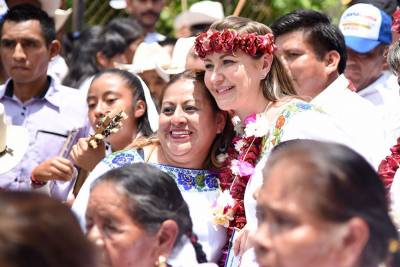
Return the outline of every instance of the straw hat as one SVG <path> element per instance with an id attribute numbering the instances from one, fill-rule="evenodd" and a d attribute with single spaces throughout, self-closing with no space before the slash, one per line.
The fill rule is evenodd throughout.
<path id="1" fill-rule="evenodd" d="M 156 70 L 157 65 L 165 67 L 171 65 L 171 58 L 167 51 L 161 46 L 157 42 L 152 43 L 148 43 L 142 42 L 138 47 L 135 52 L 133 59 L 132 64 L 119 64 L 123 69 L 128 70 L 134 73 L 139 74 L 149 70 Z"/>
<path id="2" fill-rule="evenodd" d="M 200 24 L 211 24 L 216 21 L 220 20 L 224 18 L 224 13 L 222 4 L 220 2 L 212 1 L 201 1 L 193 4 L 188 10 L 181 13 L 177 16 L 174 22 L 174 26 L 175 30 L 177 30 L 184 26 L 189 26 Z"/>
<path id="3" fill-rule="evenodd" d="M 7 125 L 5 121 L 5 110 L 3 104 L 0 103 L 0 174 L 7 172 L 16 166 L 20 162 L 24 155 L 28 147 L 29 142 L 28 133 L 26 129 L 20 126 Z"/>
<path id="4" fill-rule="evenodd" d="M 54 17 L 54 12 L 55 14 L 56 9 L 60 8 L 61 4 L 61 0 L 39 0 L 40 4 L 41 2 L 41 7 L 49 16 Z"/>
<path id="5" fill-rule="evenodd" d="M 178 74 L 184 72 L 186 69 L 186 65 L 187 57 L 195 43 L 195 37 L 189 37 L 187 38 L 179 38 L 175 44 L 172 56 L 171 64 L 162 66 L 162 65 L 157 64 L 156 69 L 157 73 L 168 83 L 170 75 Z"/>
<path id="6" fill-rule="evenodd" d="M 54 18 L 56 31 L 58 31 L 61 29 L 68 19 L 72 12 L 72 8 L 70 8 L 66 10 L 58 9 L 55 10 Z"/>

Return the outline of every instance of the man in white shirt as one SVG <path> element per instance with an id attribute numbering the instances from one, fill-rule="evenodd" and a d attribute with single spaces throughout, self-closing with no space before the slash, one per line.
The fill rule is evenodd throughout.
<path id="1" fill-rule="evenodd" d="M 396 137 L 400 135 L 400 111 L 397 106 L 400 102 L 399 87 L 395 76 L 386 70 L 386 60 L 384 54 L 392 40 L 391 25 L 391 18 L 385 12 L 370 4 L 355 4 L 347 9 L 341 17 L 339 27 L 345 37 L 345 41 L 348 57 L 345 75 L 348 79 L 352 81 L 358 94 L 376 106 L 382 115 L 384 125 L 387 135 L 389 143 L 395 143 Z M 362 26 L 367 24 L 368 27 Z"/>
<path id="2" fill-rule="evenodd" d="M 278 48 L 278 54 L 283 61 L 293 80 L 297 92 L 300 96 L 310 100 L 314 104 L 320 107 L 331 116 L 352 140 L 352 147 L 366 158 L 376 169 L 384 156 L 389 145 L 386 143 L 384 130 L 380 120 L 380 116 L 376 108 L 354 92 L 351 84 L 343 75 L 346 65 L 346 50 L 343 36 L 338 28 L 332 24 L 326 15 L 312 10 L 298 10 L 283 16 L 274 22 L 272 26 Z"/>

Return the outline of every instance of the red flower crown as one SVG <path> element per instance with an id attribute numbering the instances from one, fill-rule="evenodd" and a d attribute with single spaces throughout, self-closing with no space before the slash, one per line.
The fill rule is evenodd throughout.
<path id="1" fill-rule="evenodd" d="M 251 56 L 255 56 L 257 54 L 263 54 L 267 53 L 271 54 L 275 52 L 277 48 L 274 42 L 274 37 L 272 33 L 268 33 L 264 35 L 258 35 L 254 33 L 246 33 L 240 34 L 233 30 L 225 29 L 222 32 L 209 30 L 198 35 L 195 42 L 195 52 L 201 59 L 214 52 L 221 53 L 234 53 L 238 48 Z"/>
<path id="2" fill-rule="evenodd" d="M 393 14 L 393 18 L 391 30 L 394 32 L 400 33 L 400 10 L 396 10 Z"/>

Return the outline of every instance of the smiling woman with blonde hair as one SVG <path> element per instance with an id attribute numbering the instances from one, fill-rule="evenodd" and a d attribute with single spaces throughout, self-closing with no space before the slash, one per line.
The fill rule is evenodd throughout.
<path id="1" fill-rule="evenodd" d="M 279 58 L 275 55 L 276 47 L 271 29 L 263 24 L 247 18 L 230 16 L 212 24 L 209 31 L 200 34 L 196 40 L 195 49 L 200 58 L 204 59 L 205 71 L 204 82 L 221 110 L 232 111 L 236 115 L 235 124 L 236 135 L 227 153 L 223 158 L 223 169 L 219 176 L 221 188 L 227 192 L 221 195 L 221 199 L 230 198 L 225 204 L 219 207 L 233 217 L 222 215 L 224 219 L 217 222 L 228 227 L 228 232 L 232 234 L 240 229 L 233 247 L 235 254 L 243 254 L 251 246 L 247 241 L 248 232 L 255 229 L 257 224 L 255 213 L 255 201 L 252 195 L 262 182 L 261 170 L 272 148 L 282 141 L 300 138 L 331 140 L 348 144 L 348 138 L 332 119 L 319 108 L 304 101 L 297 96 L 290 79 Z M 224 251 L 225 257 L 228 252 L 229 244 L 225 245 Z M 227 259 L 221 258 L 222 263 Z"/>

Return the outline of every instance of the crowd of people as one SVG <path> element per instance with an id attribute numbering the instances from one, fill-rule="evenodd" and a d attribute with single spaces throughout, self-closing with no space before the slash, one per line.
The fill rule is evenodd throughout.
<path id="1" fill-rule="evenodd" d="M 109 1 L 112 7 L 124 8 L 130 16 L 114 18 L 104 25 L 91 26 L 78 33 L 64 34 L 65 22 L 72 10 L 62 10 L 63 0 L 19 0 L 4 2 L 8 6 L 0 21 L 1 86 L 0 91 L 0 265 L 10 267 L 40 266 L 133 267 L 241 266 L 302 267 L 318 266 L 357 267 L 400 267 L 400 108 L 400 40 L 400 1 L 341 1 L 347 6 L 336 26 L 324 12 L 301 9 L 282 15 L 269 26 L 248 18 L 224 15 L 224 8 L 219 1 L 198 1 L 174 19 L 174 38 L 156 31 L 156 23 L 165 4 L 164 0 L 141 0 Z"/>

